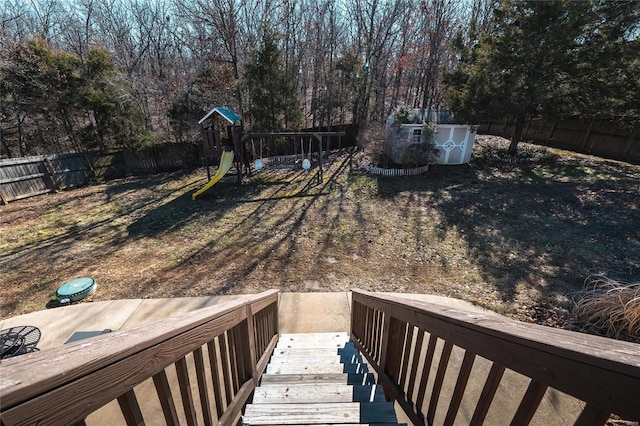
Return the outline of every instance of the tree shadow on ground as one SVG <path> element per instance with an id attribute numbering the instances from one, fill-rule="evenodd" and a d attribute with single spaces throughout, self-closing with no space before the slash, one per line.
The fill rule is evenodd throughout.
<path id="1" fill-rule="evenodd" d="M 162 282 L 174 283 L 168 291 L 172 295 L 210 295 L 252 292 L 273 287 L 275 282 L 300 281 L 313 274 L 310 268 L 304 267 L 294 272 L 296 276 L 277 276 L 296 254 L 299 242 L 309 225 L 307 216 L 310 209 L 317 209 L 321 215 L 327 204 L 322 200 L 331 193 L 327 189 L 334 185 L 336 177 L 342 174 L 350 162 L 350 156 L 346 156 L 329 172 L 325 173 L 323 182 L 319 183 L 315 171 L 281 171 L 256 174 L 243 185 L 218 184 L 200 200 L 192 201 L 189 192 L 149 210 L 128 227 L 129 236 L 136 238 L 158 238 L 165 234 L 179 237 L 182 232 L 189 233 L 199 230 L 199 240 L 201 244 L 175 262 L 166 265 L 153 279 L 149 280 L 150 293 L 167 291 L 158 287 Z M 264 288 L 246 287 L 247 278 L 256 274 L 263 277 Z M 323 230 L 331 230 L 331 221 L 327 220 Z M 327 247 L 323 246 L 315 248 L 319 255 Z"/>
<path id="2" fill-rule="evenodd" d="M 163 197 L 152 199 L 153 206 L 147 209 L 127 227 L 129 234 L 132 238 L 145 237 L 153 237 L 160 234 L 176 232 L 190 222 L 205 217 L 213 223 L 228 212 L 233 210 L 241 203 L 258 203 L 271 200 L 286 199 L 300 197 L 315 197 L 321 194 L 308 190 L 314 187 L 307 182 L 301 190 L 300 184 L 309 178 L 298 171 L 293 171 L 289 173 L 267 174 L 256 177 L 239 186 L 235 175 L 230 174 L 196 199 L 192 200 L 192 193 L 207 182 L 198 181 L 198 185 L 183 186 Z"/>
<path id="3" fill-rule="evenodd" d="M 594 273 L 608 273 L 614 276 L 640 279 L 640 229 L 639 225 L 640 185 L 636 174 L 615 168 L 603 167 L 595 171 L 582 163 L 553 163 L 540 167 L 532 165 L 477 169 L 471 166 L 436 167 L 430 175 L 402 180 L 383 178 L 377 179 L 381 197 L 392 198 L 403 192 L 418 194 L 439 216 L 439 235 L 444 239 L 446 233 L 456 231 L 466 242 L 468 251 L 485 281 L 493 285 L 506 303 L 523 301 L 528 297 L 539 303 L 556 304 L 565 300 L 565 295 L 581 288 L 586 277 Z"/>

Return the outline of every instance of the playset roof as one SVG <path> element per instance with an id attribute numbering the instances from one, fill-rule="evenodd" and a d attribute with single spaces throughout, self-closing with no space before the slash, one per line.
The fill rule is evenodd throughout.
<path id="1" fill-rule="evenodd" d="M 198 125 L 202 124 L 205 121 L 213 114 L 216 113 L 218 114 L 226 120 L 233 125 L 240 125 L 243 118 L 229 107 L 225 106 L 220 106 L 214 108 L 198 121 Z"/>

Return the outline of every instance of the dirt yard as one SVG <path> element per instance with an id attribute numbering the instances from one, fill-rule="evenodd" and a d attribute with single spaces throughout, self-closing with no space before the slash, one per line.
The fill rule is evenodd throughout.
<path id="1" fill-rule="evenodd" d="M 230 176 L 195 202 L 190 194 L 206 183 L 206 170 L 125 179 L 23 200 L 0 207 L 0 286 L 3 318 L 43 309 L 60 285 L 75 277 L 88 276 L 97 280 L 98 289 L 92 300 L 254 293 L 271 288 L 297 292 L 342 291 L 353 288 L 381 291 L 432 293 L 464 299 L 519 319 L 565 327 L 572 293 L 580 289 L 588 275 L 599 273 L 623 281 L 640 281 L 640 167 L 523 144 L 518 159 L 504 160 L 505 139 L 480 135 L 470 165 L 433 167 L 426 175 L 408 178 L 380 178 L 356 171 L 357 154 L 334 154 L 322 184 L 313 184 L 313 172 L 263 171 L 238 188 Z"/>

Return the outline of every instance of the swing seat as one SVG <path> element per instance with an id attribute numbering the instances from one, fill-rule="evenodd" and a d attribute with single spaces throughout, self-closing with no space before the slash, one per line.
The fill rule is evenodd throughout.
<path id="1" fill-rule="evenodd" d="M 299 155 L 279 155 L 277 156 L 272 156 L 268 157 L 268 169 L 293 169 L 298 168 L 299 160 Z"/>

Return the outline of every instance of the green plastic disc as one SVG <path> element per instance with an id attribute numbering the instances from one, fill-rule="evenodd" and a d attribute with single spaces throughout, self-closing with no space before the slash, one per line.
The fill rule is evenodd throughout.
<path id="1" fill-rule="evenodd" d="M 94 279 L 87 277 L 79 278 L 67 282 L 58 288 L 56 295 L 60 301 L 67 300 L 72 301 L 78 301 L 94 293 L 96 284 Z"/>

